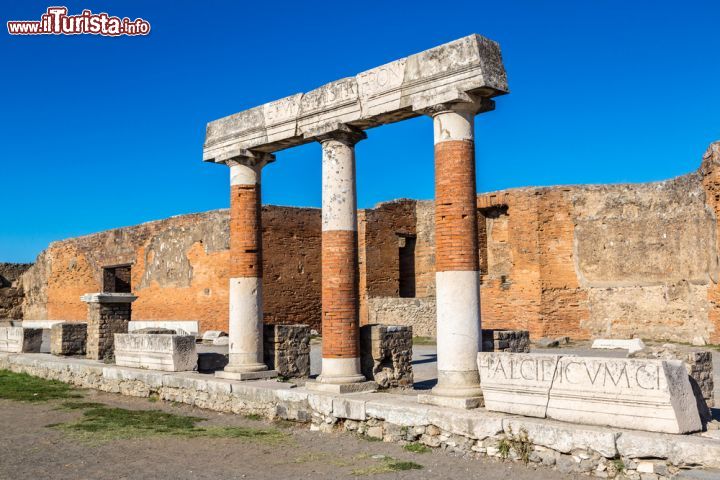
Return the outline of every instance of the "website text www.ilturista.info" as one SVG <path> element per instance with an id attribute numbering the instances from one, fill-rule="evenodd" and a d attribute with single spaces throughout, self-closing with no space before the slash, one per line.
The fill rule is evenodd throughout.
<path id="1" fill-rule="evenodd" d="M 108 36 L 137 35 L 148 35 L 151 28 L 149 22 L 141 18 L 131 20 L 127 17 L 121 18 L 103 13 L 94 14 L 88 9 L 83 10 L 81 14 L 69 16 L 67 7 L 61 6 L 48 7 L 39 21 L 7 21 L 8 33 L 12 35 L 69 35 L 88 34 Z"/>

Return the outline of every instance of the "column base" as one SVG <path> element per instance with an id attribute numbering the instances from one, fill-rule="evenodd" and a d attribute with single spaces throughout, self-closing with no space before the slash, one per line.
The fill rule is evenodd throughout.
<path id="1" fill-rule="evenodd" d="M 352 393 L 373 392 L 378 390 L 378 384 L 373 381 L 363 381 L 351 383 L 327 383 L 316 380 L 308 380 L 305 384 L 305 388 L 309 390 L 327 393 L 345 394 Z"/>
<path id="2" fill-rule="evenodd" d="M 470 397 L 456 397 L 444 396 L 433 394 L 418 394 L 418 403 L 450 408 L 465 409 L 474 409 L 484 406 L 484 401 L 482 396 Z"/>
<path id="3" fill-rule="evenodd" d="M 263 370 L 265 371 L 244 372 L 222 371 L 216 371 L 214 375 L 218 378 L 243 381 L 275 378 L 279 375 L 276 370 Z"/>

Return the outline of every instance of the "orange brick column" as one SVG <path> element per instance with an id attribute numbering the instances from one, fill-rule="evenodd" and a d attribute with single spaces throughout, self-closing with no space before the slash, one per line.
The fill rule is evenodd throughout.
<path id="1" fill-rule="evenodd" d="M 357 210 L 355 164 L 355 144 L 366 137 L 364 133 L 342 126 L 338 126 L 330 132 L 315 137 L 321 142 L 323 154 L 322 159 L 322 325 L 322 371 L 317 384 L 333 385 L 356 384 L 365 380 L 360 367 L 359 334 L 359 316 Z"/>
<path id="2" fill-rule="evenodd" d="M 263 358 L 262 236 L 261 223 L 261 191 L 260 187 L 261 169 L 268 163 L 274 160 L 274 156 L 267 154 L 251 154 L 247 156 L 236 156 L 223 162 L 230 166 L 231 193 L 230 210 L 229 321 L 229 361 L 224 371 L 216 372 L 217 377 L 241 380 L 248 380 L 276 376 L 276 372 L 268 370 Z"/>
<path id="3" fill-rule="evenodd" d="M 435 219 L 438 381 L 430 396 L 421 396 L 421 402 L 468 408 L 480 406 L 481 393 L 477 362 L 477 356 L 481 343 L 476 194 L 474 128 L 474 117 L 483 105 L 488 108 L 487 104 L 458 103 L 450 105 L 439 105 L 431 111 L 434 125 L 435 179 Z"/>

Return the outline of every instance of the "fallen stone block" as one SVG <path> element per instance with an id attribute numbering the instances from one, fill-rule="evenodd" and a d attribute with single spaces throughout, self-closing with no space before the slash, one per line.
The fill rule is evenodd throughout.
<path id="1" fill-rule="evenodd" d="M 215 346 L 229 346 L 229 337 L 225 336 L 226 337 L 219 337 L 212 340 L 212 345 Z"/>
<path id="2" fill-rule="evenodd" d="M 547 417 L 569 422 L 611 426 L 650 431 L 670 433 L 689 433 L 701 430 L 701 422 L 695 398 L 683 362 L 676 360 L 628 359 L 591 357 L 562 357 L 559 362 L 550 392 L 547 413 Z"/>
<path id="3" fill-rule="evenodd" d="M 279 376 L 290 378 L 305 378 L 310 376 L 310 327 L 306 325 L 285 325 L 265 324 L 264 329 L 264 342 L 263 349 L 265 362 L 270 370 L 275 370 Z"/>
<path id="4" fill-rule="evenodd" d="M 535 345 L 541 348 L 558 348 L 560 343 L 558 339 L 553 339 L 545 337 L 541 337 L 543 338 L 540 338 L 534 342 Z"/>
<path id="5" fill-rule="evenodd" d="M 87 337 L 87 323 L 57 323 L 51 327 L 50 353 L 57 356 L 78 355 L 85 355 L 86 351 Z"/>
<path id="6" fill-rule="evenodd" d="M 366 379 L 375 381 L 382 388 L 400 387 L 405 388 L 412 387 L 413 383 L 412 358 L 412 344 L 413 332 L 411 326 L 397 326 L 374 324 L 360 327 L 361 366 L 361 370 Z"/>
<path id="7" fill-rule="evenodd" d="M 43 329 L 35 328 L 11 327 L 0 327 L 0 352 L 17 353 L 39 353 L 42 343 L 43 333 Z"/>
<path id="8" fill-rule="evenodd" d="M 644 342 L 638 338 L 632 339 L 598 339 L 594 340 L 591 348 L 596 349 L 627 349 L 630 354 L 642 350 L 645 346 Z"/>
<path id="9" fill-rule="evenodd" d="M 478 362 L 485 405 L 488 410 L 540 417 L 546 417 L 573 423 L 609 426 L 667 433 L 689 433 L 701 430 L 701 420 L 685 365 L 680 360 L 627 359 L 530 354 L 496 353 L 478 353 Z"/>
<path id="10" fill-rule="evenodd" d="M 115 334 L 115 360 L 117 365 L 130 367 L 166 371 L 188 371 L 195 370 L 197 366 L 198 356 L 196 352 L 195 335 L 142 334 Z"/>
<path id="11" fill-rule="evenodd" d="M 223 331 L 213 330 L 209 330 L 204 332 L 202 336 L 202 344 L 212 344 L 215 339 L 222 337 L 226 337 L 229 335 Z"/>
<path id="12" fill-rule="evenodd" d="M 545 417 L 549 395 L 557 365 L 561 357 L 560 355 L 531 354 L 496 352 L 480 352 L 478 356 L 478 364 L 486 409 L 491 410 L 536 417 Z"/>
<path id="13" fill-rule="evenodd" d="M 158 320 L 154 321 L 144 320 L 131 320 L 128 325 L 128 333 L 135 333 L 136 330 L 147 328 L 164 328 L 174 330 L 180 335 L 194 335 L 199 338 L 199 322 L 191 320 Z"/>

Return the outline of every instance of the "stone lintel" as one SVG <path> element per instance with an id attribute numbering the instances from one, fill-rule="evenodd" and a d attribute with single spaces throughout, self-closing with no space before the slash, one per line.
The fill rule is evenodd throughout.
<path id="1" fill-rule="evenodd" d="M 215 377 L 224 379 L 244 381 L 274 378 L 278 376 L 278 372 L 275 370 L 267 370 L 251 372 L 232 372 L 222 370 L 224 371 L 215 371 Z"/>
<path id="2" fill-rule="evenodd" d="M 80 297 L 80 300 L 86 303 L 133 303 L 138 297 L 129 293 L 88 293 Z"/>
<path id="3" fill-rule="evenodd" d="M 203 160 L 213 162 L 226 156 L 229 147 L 270 153 L 311 142 L 306 133 L 325 124 L 342 123 L 362 130 L 419 116 L 421 109 L 444 102 L 466 101 L 475 97 L 492 97 L 508 93 L 507 79 L 498 43 L 476 34 L 473 34 L 404 58 L 379 66 L 353 76 L 337 80 L 305 93 L 299 93 L 209 122 L 207 126 Z"/>
<path id="4" fill-rule="evenodd" d="M 305 388 L 308 390 L 327 393 L 344 394 L 373 392 L 378 390 L 378 384 L 373 381 L 358 382 L 352 383 L 338 384 L 324 383 L 314 380 L 310 380 L 305 383 Z"/>
<path id="5" fill-rule="evenodd" d="M 429 394 L 418 394 L 418 403 L 423 404 L 450 408 L 465 409 L 465 410 L 478 408 L 483 406 L 483 397 L 453 397 Z"/>

